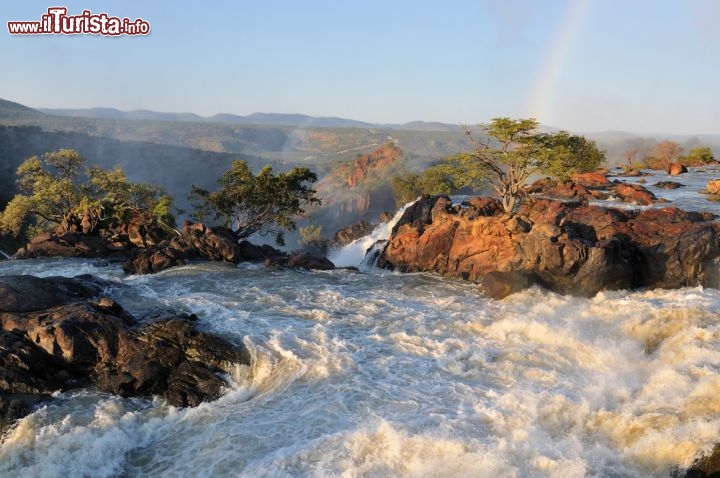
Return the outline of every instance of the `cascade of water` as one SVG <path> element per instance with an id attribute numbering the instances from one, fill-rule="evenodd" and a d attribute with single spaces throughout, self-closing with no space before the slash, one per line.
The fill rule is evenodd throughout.
<path id="1" fill-rule="evenodd" d="M 340 248 L 331 251 L 328 257 L 337 267 L 347 267 L 363 265 L 371 266 L 375 263 L 384 246 L 389 239 L 392 231 L 395 226 L 399 221 L 407 208 L 416 202 L 412 201 L 399 209 L 391 220 L 386 223 L 379 224 L 371 233 L 352 242 Z"/>
<path id="2" fill-rule="evenodd" d="M 4 252 L 5 251 L 0 250 L 0 256 L 5 259 L 11 259 L 11 256 Z"/>

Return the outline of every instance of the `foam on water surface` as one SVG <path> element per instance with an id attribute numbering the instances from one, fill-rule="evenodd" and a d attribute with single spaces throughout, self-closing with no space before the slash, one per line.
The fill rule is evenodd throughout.
<path id="1" fill-rule="evenodd" d="M 603 292 L 590 299 L 565 297 L 535 287 L 500 301 L 485 298 L 474 284 L 419 274 L 400 274 L 377 270 L 316 272 L 272 269 L 247 265 L 193 264 L 150 276 L 123 276 L 119 266 L 72 260 L 0 262 L 0 274 L 73 275 L 86 271 L 129 286 L 112 290 L 118 301 L 135 314 L 155 302 L 199 315 L 198 327 L 250 347 L 254 363 L 236 369 L 222 398 L 193 409 L 174 409 L 159 399 L 124 399 L 90 391 L 72 391 L 20 421 L 0 445 L 0 476 L 233 476 L 584 477 L 667 477 L 677 466 L 686 466 L 720 440 L 720 290 L 702 289 Z"/>

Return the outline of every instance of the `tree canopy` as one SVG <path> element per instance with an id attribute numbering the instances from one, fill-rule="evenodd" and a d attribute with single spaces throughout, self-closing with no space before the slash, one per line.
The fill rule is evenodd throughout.
<path id="1" fill-rule="evenodd" d="M 257 233 L 274 236 L 276 243 L 280 245 L 284 244 L 283 229 L 295 230 L 295 218 L 305 213 L 304 206 L 314 204 L 321 204 L 321 200 L 315 196 L 316 191 L 309 186 L 317 181 L 317 176 L 307 168 L 293 168 L 286 173 L 274 174 L 271 166 L 266 166 L 255 176 L 245 161 L 236 160 L 218 181 L 219 189 L 213 192 L 193 186 L 190 198 L 195 209 L 194 216 L 197 220 L 218 224 L 232 229 L 238 239 L 245 238 Z"/>
<path id="2" fill-rule="evenodd" d="M 715 161 L 714 155 L 712 151 L 709 147 L 699 147 L 692 148 L 685 159 L 685 162 L 689 165 L 693 166 L 709 164 Z"/>
<path id="3" fill-rule="evenodd" d="M 646 162 L 649 168 L 662 170 L 668 168 L 670 164 L 679 160 L 682 155 L 683 149 L 678 143 L 668 140 L 664 140 L 657 144 L 649 154 L 646 160 Z"/>
<path id="4" fill-rule="evenodd" d="M 459 179 L 461 175 L 457 167 L 446 162 L 431 166 L 420 173 L 410 172 L 404 175 L 399 175 L 392 178 L 392 186 L 396 204 L 399 206 L 414 200 L 419 196 L 423 194 L 439 195 L 456 193 L 462 186 Z"/>
<path id="5" fill-rule="evenodd" d="M 537 131 L 538 123 L 535 119 L 513 119 L 503 117 L 493 119 L 489 124 L 482 127 L 488 139 L 483 142 L 476 140 L 467 127 L 466 133 L 473 146 L 473 151 L 458 154 L 448 160 L 457 166 L 458 176 L 458 184 L 476 188 L 488 183 L 492 186 L 501 200 L 505 211 L 512 212 L 521 194 L 521 189 L 532 175 L 539 174 L 549 175 L 564 179 L 575 173 L 596 169 L 604 159 L 604 153 L 598 149 L 594 141 L 562 131 L 555 133 L 541 133 Z"/>
<path id="6" fill-rule="evenodd" d="M 169 226 L 175 225 L 171 212 L 172 200 L 160 187 L 145 184 L 129 182 L 119 166 L 112 170 L 86 166 L 86 160 L 76 150 L 63 149 L 26 159 L 17 169 L 17 186 L 19 193 L 12 198 L 0 216 L 0 229 L 17 236 L 26 231 L 37 232 L 50 229 L 71 215 L 88 218 L 92 230 L 117 226 L 132 221 L 146 222 L 152 220 L 159 220 Z"/>

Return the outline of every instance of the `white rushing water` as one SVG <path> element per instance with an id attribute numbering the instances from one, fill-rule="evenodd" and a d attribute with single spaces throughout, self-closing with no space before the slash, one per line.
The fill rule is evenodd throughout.
<path id="1" fill-rule="evenodd" d="M 197 313 L 203 328 L 249 346 L 255 359 L 252 367 L 239 367 L 230 390 L 219 400 L 193 409 L 174 409 L 157 400 L 123 399 L 89 391 L 61 393 L 58 401 L 22 420 L 0 447 L 0 476 L 526 476 L 667 476 L 674 465 L 685 464 L 720 440 L 720 373 L 720 292 L 695 288 L 675 291 L 611 292 L 588 299 L 564 297 L 535 288 L 499 301 L 484 299 L 474 285 L 419 274 L 283 271 L 265 270 L 262 266 L 190 265 L 152 276 L 123 278 L 116 267 L 98 267 L 87 261 L 56 260 L 1 264 L 3 273 L 46 271 L 50 274 L 90 272 L 131 285 L 113 292 L 131 311 L 140 312 L 147 298 Z"/>
<path id="2" fill-rule="evenodd" d="M 124 399 L 85 389 L 58 394 L 57 400 L 20 421 L 0 445 L 0 476 L 35 477 L 146 477 L 229 476 L 252 477 L 668 477 L 676 466 L 685 466 L 720 440 L 720 290 L 698 288 L 602 293 L 590 299 L 568 297 L 533 288 L 500 301 L 485 298 L 473 284 L 420 274 L 397 274 L 379 270 L 315 272 L 296 270 L 270 270 L 257 265 L 193 264 L 150 276 L 124 276 L 119 267 L 98 261 L 61 259 L 0 262 L 0 274 L 73 275 L 88 272 L 130 286 L 114 288 L 111 294 L 130 311 L 139 315 L 153 302 L 196 313 L 201 327 L 238 343 L 245 342 L 254 354 L 252 367 L 238 367 L 230 387 L 220 400 L 191 409 L 172 408 L 159 399 Z"/>
<path id="3" fill-rule="evenodd" d="M 341 248 L 333 250 L 328 254 L 328 258 L 338 267 L 355 267 L 369 264 L 363 264 L 367 255 L 373 255 L 367 253 L 377 246 L 380 250 L 390 237 L 392 230 L 399 221 L 407 208 L 415 202 L 415 201 L 403 205 L 396 213 L 390 221 L 380 224 L 368 235 L 360 238 Z"/>

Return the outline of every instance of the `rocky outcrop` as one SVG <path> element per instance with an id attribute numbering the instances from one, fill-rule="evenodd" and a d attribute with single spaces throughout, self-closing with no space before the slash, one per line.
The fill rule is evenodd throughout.
<path id="1" fill-rule="evenodd" d="M 347 183 L 349 187 L 354 187 L 363 182 L 368 175 L 374 171 L 382 171 L 403 156 L 402 150 L 395 145 L 391 144 L 386 144 L 375 150 L 370 153 L 361 155 L 356 158 L 347 177 Z"/>
<path id="2" fill-rule="evenodd" d="M 134 223 L 126 224 L 110 230 L 104 229 L 98 229 L 96 225 L 91 224 L 88 216 L 77 217 L 69 213 L 61 222 L 54 231 L 41 233 L 34 237 L 27 245 L 16 252 L 13 258 L 24 259 L 43 257 L 99 257 L 115 259 L 122 259 L 131 254 L 133 249 L 156 246 L 171 236 L 169 230 L 154 223 L 144 224 Z"/>
<path id="3" fill-rule="evenodd" d="M 675 175 L 679 175 L 685 173 L 689 172 L 688 171 L 687 167 L 681 163 L 677 162 L 674 162 L 669 164 L 668 171 L 668 175 L 675 176 Z"/>
<path id="4" fill-rule="evenodd" d="M 607 189 L 612 192 L 622 201 L 639 205 L 650 205 L 657 201 L 657 197 L 651 192 L 644 187 L 638 184 L 619 183 L 615 183 Z"/>
<path id="5" fill-rule="evenodd" d="M 56 277 L 9 276 L 0 278 L 0 426 L 5 425 L 29 412 L 34 405 L 49 398 L 53 392 L 92 385 L 99 390 L 124 396 L 163 396 L 171 405 L 192 406 L 218 397 L 226 383 L 218 374 L 231 372 L 236 364 L 250 364 L 249 352 L 244 346 L 231 344 L 218 337 L 198 330 L 195 324 L 197 317 L 181 314 L 157 317 L 148 323 L 141 323 L 110 298 L 103 296 L 103 284 L 87 275 L 72 279 Z"/>
<path id="6" fill-rule="evenodd" d="M 171 267 L 184 264 L 190 260 L 199 260 L 222 261 L 236 264 L 240 262 L 264 262 L 267 267 L 299 268 L 322 270 L 328 270 L 336 268 L 328 259 L 323 256 L 305 251 L 297 254 L 288 254 L 267 245 L 258 246 L 244 240 L 238 243 L 230 230 L 219 227 L 208 227 L 186 221 L 182 230 L 182 235 L 155 246 L 136 250 L 131 258 L 123 264 L 123 269 L 126 273 L 139 274 L 155 273 Z"/>
<path id="7" fill-rule="evenodd" d="M 286 256 L 282 252 L 268 245 L 256 246 L 247 241 L 238 242 L 230 229 L 219 227 L 209 227 L 202 224 L 185 221 L 180 235 L 169 241 L 164 241 L 155 246 L 135 249 L 130 257 L 123 265 L 123 269 L 126 273 L 139 274 L 146 274 L 159 272 L 168 268 L 184 264 L 190 260 L 199 260 L 222 261 L 236 264 L 243 261 L 256 262 L 262 262 L 269 258 Z"/>
<path id="8" fill-rule="evenodd" d="M 611 182 L 608 178 L 609 170 L 603 168 L 595 171 L 582 173 L 577 173 L 572 176 L 572 181 L 587 188 L 606 188 L 610 186 Z"/>
<path id="9" fill-rule="evenodd" d="M 706 266 L 720 255 L 719 225 L 709 222 L 711 214 L 691 213 L 675 208 L 651 209 L 639 212 L 585 205 L 583 201 L 560 201 L 538 198 L 525 201 L 515 215 L 505 214 L 494 199 L 475 200 L 462 207 L 452 207 L 448 197 L 426 197 L 408 208 L 396 227 L 379 261 L 380 266 L 407 272 L 427 271 L 479 282 L 491 296 L 501 297 L 532 284 L 539 284 L 558 292 L 590 296 L 602 290 L 647 287 L 677 288 L 714 281 Z"/>
<path id="10" fill-rule="evenodd" d="M 600 187 L 586 186 L 581 183 L 569 180 L 560 181 L 547 178 L 536 181 L 525 188 L 525 192 L 529 194 L 534 194 L 547 197 L 566 199 L 588 200 L 593 199 L 607 199 L 608 193 L 601 190 L 610 186 L 610 182 L 606 180 L 606 185 Z"/>
<path id="11" fill-rule="evenodd" d="M 706 185 L 706 192 L 711 195 L 713 195 L 720 196 L 720 179 L 716 179 L 714 180 L 710 180 Z"/>
<path id="12" fill-rule="evenodd" d="M 548 178 L 538 180 L 524 188 L 524 193 L 550 198 L 588 201 L 593 199 L 600 200 L 614 196 L 625 202 L 641 205 L 649 205 L 658 201 L 657 197 L 650 191 L 639 184 L 628 184 L 617 181 L 611 182 L 606 177 L 604 172 L 595 172 L 575 175 L 573 180 L 560 181 Z"/>

